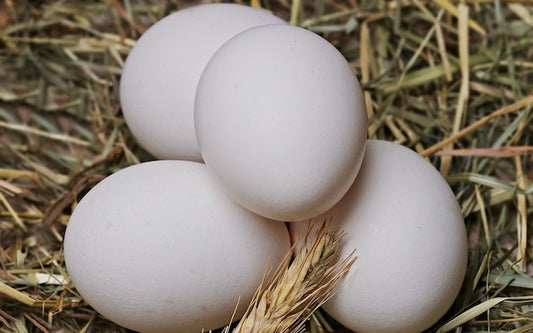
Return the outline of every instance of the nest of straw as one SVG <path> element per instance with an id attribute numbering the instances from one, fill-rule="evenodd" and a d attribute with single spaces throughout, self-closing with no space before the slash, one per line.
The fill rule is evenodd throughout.
<path id="1" fill-rule="evenodd" d="M 533 6 L 530 1 L 482 0 L 408 0 L 404 1 L 328 0 L 252 0 L 244 4 L 267 8 L 286 20 L 321 34 L 340 50 L 350 62 L 362 83 L 369 119 L 369 137 L 396 141 L 417 151 L 437 167 L 451 185 L 461 206 L 469 236 L 469 265 L 462 291 L 449 313 L 429 331 L 498 332 L 527 332 L 533 330 L 533 266 L 530 236 L 533 196 L 532 173 L 533 37 Z M 71 212 L 79 199 L 102 178 L 129 165 L 152 159 L 135 141 L 122 118 L 117 93 L 117 85 L 125 58 L 139 36 L 152 24 L 165 15 L 196 2 L 176 0 L 32 1 L 5 0 L 0 5 L 0 332 L 122 332 L 126 330 L 102 318 L 84 302 L 69 283 L 62 252 L 63 234 Z M 240 328 L 265 318 L 264 299 L 282 305 L 299 298 L 290 290 L 291 299 L 271 297 L 287 293 L 282 289 L 288 272 L 290 277 L 303 277 L 296 272 L 306 266 L 312 256 L 298 254 L 289 269 L 289 258 L 271 281 L 265 281 L 257 296 Z M 325 298 L 319 298 L 289 323 L 291 316 L 277 318 L 279 325 L 313 332 L 346 331 L 320 310 L 314 311 Z M 322 260 L 320 264 L 337 265 L 340 278 L 352 259 L 343 262 Z M 315 280 L 305 273 L 302 283 Z M 331 241 L 339 235 L 327 234 Z"/>

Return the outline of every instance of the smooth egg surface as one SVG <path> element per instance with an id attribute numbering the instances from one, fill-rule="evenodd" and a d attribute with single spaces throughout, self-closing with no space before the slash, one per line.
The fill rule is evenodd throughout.
<path id="1" fill-rule="evenodd" d="M 127 58 L 120 82 L 120 100 L 125 119 L 134 136 L 143 147 L 158 159 L 177 159 L 197 161 L 202 160 L 195 134 L 193 117 L 194 109 L 194 99 L 197 83 L 206 64 L 215 51 L 233 36 L 247 29 L 264 24 L 286 24 L 283 20 L 264 10 L 236 4 L 205 4 L 177 11 L 154 24 L 141 36 Z"/>
<path id="2" fill-rule="evenodd" d="M 217 187 L 203 164 L 186 161 L 154 161 L 128 167 L 106 178 L 86 194 L 75 209 L 67 226 L 64 244 L 66 267 L 76 289 L 89 304 L 105 317 L 129 329 L 144 332 L 196 332 L 218 328 L 229 323 L 235 308 L 239 304 L 235 320 L 240 318 L 259 284 L 267 266 L 276 267 L 287 252 L 290 245 L 288 230 L 283 223 L 266 219 L 249 212 L 233 202 Z"/>
<path id="3" fill-rule="evenodd" d="M 361 169 L 353 185 L 345 197 L 333 208 L 315 220 L 320 221 L 332 218 L 331 228 L 338 228 L 346 232 L 341 255 L 345 257 L 355 249 L 357 258 L 339 291 L 324 307 L 329 314 L 343 325 L 359 333 L 416 333 L 427 329 L 446 313 L 459 293 L 465 275 L 467 260 L 467 242 L 463 217 L 453 192 L 437 170 L 428 162 L 410 149 L 393 143 L 377 140 L 369 140 Z M 306 232 L 309 222 L 295 222 L 290 224 L 292 239 L 301 239 Z"/>
<path id="4" fill-rule="evenodd" d="M 287 25 L 265 25 L 242 32 L 225 43 L 208 62 L 198 85 L 195 104 L 195 126 L 200 149 L 205 162 L 230 197 L 251 211 L 271 219 L 292 221 L 315 217 L 332 207 L 348 190 L 360 167 L 366 141 L 366 127 L 367 117 L 360 85 L 349 64 L 338 50 L 323 38 L 305 29 Z"/>

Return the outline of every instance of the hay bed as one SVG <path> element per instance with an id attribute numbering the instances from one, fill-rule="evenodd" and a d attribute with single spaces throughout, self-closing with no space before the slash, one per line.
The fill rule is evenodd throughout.
<path id="1" fill-rule="evenodd" d="M 449 313 L 432 330 L 475 332 L 533 332 L 533 266 L 529 227 L 532 216 L 533 190 L 532 152 L 533 58 L 533 6 L 531 1 L 490 1 L 412 0 L 408 1 L 322 0 L 252 0 L 248 5 L 265 7 L 285 19 L 321 34 L 343 52 L 362 82 L 368 109 L 370 137 L 395 141 L 412 148 L 428 158 L 446 177 L 460 201 L 466 221 L 470 247 L 468 272 L 462 291 Z M 177 0 L 29 1 L 4 0 L 0 7 L 0 332 L 125 332 L 95 313 L 64 280 L 68 280 L 62 256 L 62 238 L 69 215 L 78 200 L 97 182 L 107 175 L 132 164 L 153 159 L 136 144 L 121 115 L 117 92 L 119 77 L 124 60 L 139 35 L 158 19 L 180 8 L 198 2 Z M 337 333 L 344 330 L 319 311 L 310 319 L 310 332 L 326 332 L 330 325 Z"/>

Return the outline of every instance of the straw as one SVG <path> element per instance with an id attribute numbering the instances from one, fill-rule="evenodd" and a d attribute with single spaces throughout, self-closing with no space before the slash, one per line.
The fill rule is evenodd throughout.
<path id="1" fill-rule="evenodd" d="M 463 288 L 448 313 L 428 331 L 487 332 L 526 332 L 532 330 L 533 282 L 532 246 L 530 241 L 533 194 L 531 167 L 533 160 L 533 112 L 533 4 L 527 0 L 407 0 L 397 1 L 273 0 L 261 1 L 237 2 L 265 8 L 289 22 L 319 33 L 344 55 L 363 85 L 364 102 L 367 106 L 369 135 L 373 138 L 398 142 L 420 153 L 443 174 L 454 192 L 464 215 L 469 244 L 469 262 Z M 0 328 L 0 332 L 50 332 L 59 331 L 126 332 L 122 328 L 99 315 L 83 301 L 70 283 L 63 259 L 62 240 L 70 215 L 80 199 L 103 177 L 133 164 L 153 159 L 135 140 L 125 123 L 118 98 L 120 74 L 127 55 L 142 33 L 158 20 L 174 11 L 203 1 L 34 1 L 22 0 L 0 2 Z M 349 332 L 320 310 L 312 311 L 322 300 L 301 313 L 293 324 L 308 332 Z M 268 281 L 262 287 L 284 294 L 276 284 Z M 258 313 L 253 303 L 248 314 Z"/>

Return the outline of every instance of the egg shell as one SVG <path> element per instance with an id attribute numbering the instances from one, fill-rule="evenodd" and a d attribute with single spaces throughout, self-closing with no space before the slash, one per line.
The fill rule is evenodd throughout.
<path id="1" fill-rule="evenodd" d="M 332 207 L 348 190 L 354 179 L 360 166 L 366 141 L 366 115 L 361 88 L 348 62 L 329 42 L 309 30 L 287 25 L 265 25 L 242 32 L 225 43 L 209 61 L 200 79 L 196 93 L 195 112 L 196 133 L 204 161 L 230 197 L 251 211 L 272 219 L 293 221 L 314 217 Z"/>
<path id="2" fill-rule="evenodd" d="M 324 307 L 330 315 L 345 326 L 360 333 L 411 333 L 420 332 L 428 328 L 444 315 L 458 295 L 465 275 L 467 260 L 467 245 L 464 221 L 454 194 L 440 174 L 430 163 L 408 148 L 385 141 L 369 140 L 361 170 L 347 195 L 334 207 L 316 220 L 332 219 L 331 228 L 339 227 L 346 232 L 341 255 L 345 257 L 355 249 L 356 260 L 339 291 Z M 291 236 L 295 239 L 301 239 L 306 232 L 309 222 L 290 223 Z"/>
<path id="3" fill-rule="evenodd" d="M 126 60 L 120 83 L 120 100 L 126 122 L 139 143 L 154 156 L 160 159 L 176 159 L 202 161 L 195 134 L 193 117 L 196 86 L 203 70 L 209 59 L 221 45 L 233 36 L 249 28 L 265 24 L 286 24 L 283 20 L 264 10 L 235 4 L 206 4 L 177 11 L 154 24 L 140 37 Z"/>
<path id="4" fill-rule="evenodd" d="M 144 332 L 198 332 L 228 325 L 236 305 L 240 304 L 235 320 L 241 316 L 262 278 L 268 263 L 275 268 L 289 249 L 290 242 L 287 227 L 282 223 L 262 218 L 244 209 L 232 201 L 215 185 L 203 164 L 185 161 L 155 161 L 128 167 L 106 178 L 85 195 L 73 213 L 67 227 L 64 244 L 66 267 L 75 287 L 85 300 L 105 317 L 129 329 Z"/>

